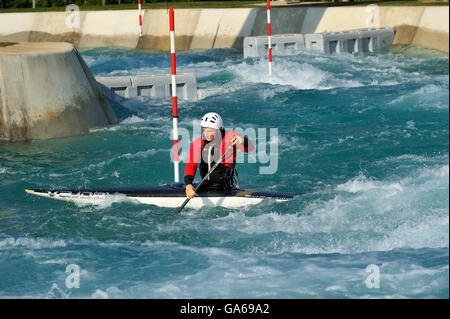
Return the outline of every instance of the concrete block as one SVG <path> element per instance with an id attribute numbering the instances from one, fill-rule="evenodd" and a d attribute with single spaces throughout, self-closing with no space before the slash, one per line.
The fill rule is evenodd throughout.
<path id="1" fill-rule="evenodd" d="M 310 50 L 317 50 L 326 53 L 330 54 L 337 53 L 348 53 L 359 52 L 360 48 L 359 40 L 357 32 L 352 31 L 346 32 L 331 32 L 312 34 L 305 34 L 305 47 Z"/>
<path id="2" fill-rule="evenodd" d="M 42 42 L 38 43 L 21 43 L 14 45 L 0 48 L 0 134 L 12 141 L 32 139 L 42 139 L 74 135 L 88 132 L 90 128 L 114 124 L 118 122 L 117 118 L 107 101 L 99 89 L 91 73 L 76 49 L 70 43 L 61 43 Z"/>
<path id="3" fill-rule="evenodd" d="M 277 35 L 271 35 L 272 51 L 273 54 L 281 54 L 289 52 L 294 52 L 302 49 L 305 47 L 304 34 L 281 34 Z M 253 36 L 251 37 L 245 37 L 244 39 L 243 46 L 244 58 L 251 57 L 260 57 L 266 55 L 268 51 L 268 36 Z"/>
<path id="4" fill-rule="evenodd" d="M 331 54 L 338 53 L 375 52 L 373 51 L 392 45 L 395 33 L 393 28 L 377 28 L 375 29 L 365 29 L 337 32 L 328 32 L 305 35 L 305 47 L 310 50 L 317 50 L 322 52 Z"/>
<path id="5" fill-rule="evenodd" d="M 361 48 L 360 52 L 373 52 L 379 49 L 392 45 L 394 39 L 395 33 L 393 28 L 379 28 L 377 29 L 365 29 L 357 30 L 358 36 L 361 43 Z"/>
<path id="6" fill-rule="evenodd" d="M 159 75 L 141 75 L 125 76 L 103 77 L 96 77 L 96 79 L 106 96 L 113 99 L 128 98 L 133 98 L 141 96 L 160 98 L 171 97 L 172 93 L 171 74 L 161 74 Z M 181 73 L 177 75 L 177 95 L 178 99 L 193 101 L 197 101 L 197 81 L 194 73 Z"/>

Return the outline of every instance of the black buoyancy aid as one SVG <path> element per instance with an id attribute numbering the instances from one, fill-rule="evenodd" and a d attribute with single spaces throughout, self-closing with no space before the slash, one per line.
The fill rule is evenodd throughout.
<path id="1" fill-rule="evenodd" d="M 209 142 L 204 139 L 204 147 L 203 145 L 201 160 L 199 170 L 200 168 L 200 174 L 203 179 L 211 168 L 219 161 L 221 160 L 220 151 L 220 145 L 216 145 L 215 141 Z M 234 185 L 233 177 L 235 172 L 235 163 L 233 163 L 232 167 L 228 167 L 220 163 L 210 175 L 206 181 L 209 184 L 215 184 Z M 221 129 L 222 139 L 223 139 L 225 135 L 225 130 Z"/>

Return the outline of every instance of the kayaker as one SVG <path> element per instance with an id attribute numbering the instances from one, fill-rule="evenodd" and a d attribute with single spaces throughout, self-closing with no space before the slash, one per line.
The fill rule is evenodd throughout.
<path id="1" fill-rule="evenodd" d="M 223 121 L 220 115 L 213 112 L 211 112 L 204 115 L 201 120 L 201 126 L 204 133 L 192 143 L 190 147 L 189 157 L 185 169 L 184 179 L 186 187 L 186 196 L 191 199 L 196 195 L 193 183 L 197 169 L 200 163 L 200 174 L 202 179 L 222 156 L 229 145 L 236 141 L 231 151 L 227 154 L 223 160 L 211 174 L 201 188 L 209 188 L 213 187 L 225 190 L 235 187 L 235 177 L 236 171 L 235 167 L 236 161 L 236 149 L 238 148 L 244 152 L 248 152 L 254 149 L 253 143 L 247 138 L 234 131 L 230 131 L 226 132 L 223 127 Z"/>

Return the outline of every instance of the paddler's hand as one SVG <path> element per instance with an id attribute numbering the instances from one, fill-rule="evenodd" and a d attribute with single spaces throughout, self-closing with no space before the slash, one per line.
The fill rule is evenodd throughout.
<path id="1" fill-rule="evenodd" d="M 187 186 L 186 184 L 186 197 L 190 199 L 191 199 L 196 195 L 195 190 L 192 184 L 188 184 Z"/>
<path id="2" fill-rule="evenodd" d="M 235 135 L 231 138 L 231 143 L 236 143 L 234 144 L 241 145 L 243 142 L 243 138 L 239 136 Z"/>

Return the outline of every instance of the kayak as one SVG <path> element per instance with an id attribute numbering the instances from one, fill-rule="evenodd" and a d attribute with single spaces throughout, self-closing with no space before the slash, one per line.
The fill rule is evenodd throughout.
<path id="1" fill-rule="evenodd" d="M 161 207 L 167 207 L 176 208 L 183 204 L 186 198 L 185 191 L 185 185 L 180 183 L 158 186 L 118 188 L 78 189 L 67 190 L 59 189 L 48 190 L 44 189 L 26 189 L 25 191 L 30 194 L 54 199 L 74 202 L 78 204 L 95 205 L 100 205 L 109 201 L 129 201 L 142 204 L 155 205 Z M 186 207 L 196 209 L 203 207 L 212 207 L 219 206 L 229 208 L 236 208 L 260 203 L 265 199 L 271 199 L 277 201 L 287 201 L 293 199 L 295 194 L 265 191 L 249 190 L 234 188 L 225 190 L 219 188 L 209 187 L 199 191 L 195 197 L 190 200 Z"/>

